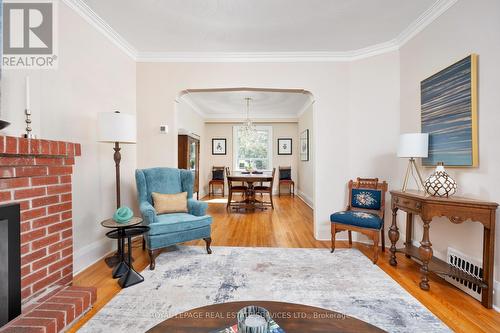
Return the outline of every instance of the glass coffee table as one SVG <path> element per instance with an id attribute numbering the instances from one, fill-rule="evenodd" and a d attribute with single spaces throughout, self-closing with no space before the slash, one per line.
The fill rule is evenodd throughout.
<path id="1" fill-rule="evenodd" d="M 211 305 L 190 310 L 175 316 L 166 320 L 147 331 L 149 333 L 171 332 L 182 333 L 197 333 L 218 331 L 237 323 L 236 315 L 239 310 L 250 305 L 260 306 L 268 310 L 276 323 L 287 333 L 315 333 L 319 332 L 328 333 L 334 333 L 338 332 L 347 333 L 379 333 L 384 331 L 368 323 L 340 313 L 320 308 L 305 305 L 281 302 L 261 301 L 245 301 L 241 302 L 231 302 Z"/>

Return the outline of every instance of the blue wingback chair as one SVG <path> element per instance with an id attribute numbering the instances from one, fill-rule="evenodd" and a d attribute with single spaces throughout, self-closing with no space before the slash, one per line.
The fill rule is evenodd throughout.
<path id="1" fill-rule="evenodd" d="M 193 189 L 194 177 L 191 171 L 172 168 L 153 168 L 149 169 L 138 169 L 135 174 L 138 193 L 138 198 L 140 210 L 145 224 L 149 226 L 150 230 L 145 236 L 145 245 L 148 250 L 150 258 L 150 268 L 152 271 L 155 267 L 156 250 L 179 243 L 203 238 L 205 240 L 207 253 L 211 254 L 210 244 L 211 242 L 211 229 L 212 217 L 206 215 L 207 203 L 198 201 L 193 199 Z M 175 213 L 158 215 L 153 207 L 152 192 L 167 194 L 171 194 L 187 192 L 188 202 L 188 213 Z"/>
<path id="2" fill-rule="evenodd" d="M 336 232 L 348 230 L 349 245 L 352 245 L 352 231 L 363 233 L 373 240 L 373 246 L 374 254 L 372 260 L 374 264 L 377 262 L 379 249 L 378 245 L 379 241 L 379 232 L 382 242 L 382 252 L 385 248 L 384 227 L 385 195 L 388 187 L 386 182 L 379 183 L 377 178 L 359 178 L 355 181 L 350 180 L 348 185 L 349 191 L 349 203 L 345 211 L 333 213 L 330 217 L 331 222 L 332 248 L 331 252 L 333 253 L 335 249 L 335 242 Z"/>

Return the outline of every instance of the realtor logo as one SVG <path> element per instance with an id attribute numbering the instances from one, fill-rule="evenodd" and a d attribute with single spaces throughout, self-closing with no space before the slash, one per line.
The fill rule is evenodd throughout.
<path id="1" fill-rule="evenodd" d="M 31 2 L 5 1 L 3 7 L 3 57 L 2 65 L 6 68 L 55 68 L 57 60 L 55 52 L 55 4 L 51 1 L 35 1 Z"/>

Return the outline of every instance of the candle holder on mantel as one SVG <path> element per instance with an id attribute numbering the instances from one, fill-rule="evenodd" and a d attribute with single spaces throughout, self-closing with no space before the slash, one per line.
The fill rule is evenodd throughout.
<path id="1" fill-rule="evenodd" d="M 26 126 L 26 133 L 22 136 L 25 138 L 31 139 L 34 138 L 33 133 L 32 135 L 31 120 L 31 112 L 29 109 L 25 109 L 25 113 L 26 119 L 25 118 Z"/>

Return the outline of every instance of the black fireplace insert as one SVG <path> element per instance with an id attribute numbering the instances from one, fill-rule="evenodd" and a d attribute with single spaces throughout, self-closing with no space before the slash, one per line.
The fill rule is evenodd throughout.
<path id="1" fill-rule="evenodd" d="M 0 206 L 0 327 L 21 314 L 21 279 L 20 270 L 21 266 L 20 255 L 20 204 L 9 204 Z"/>

